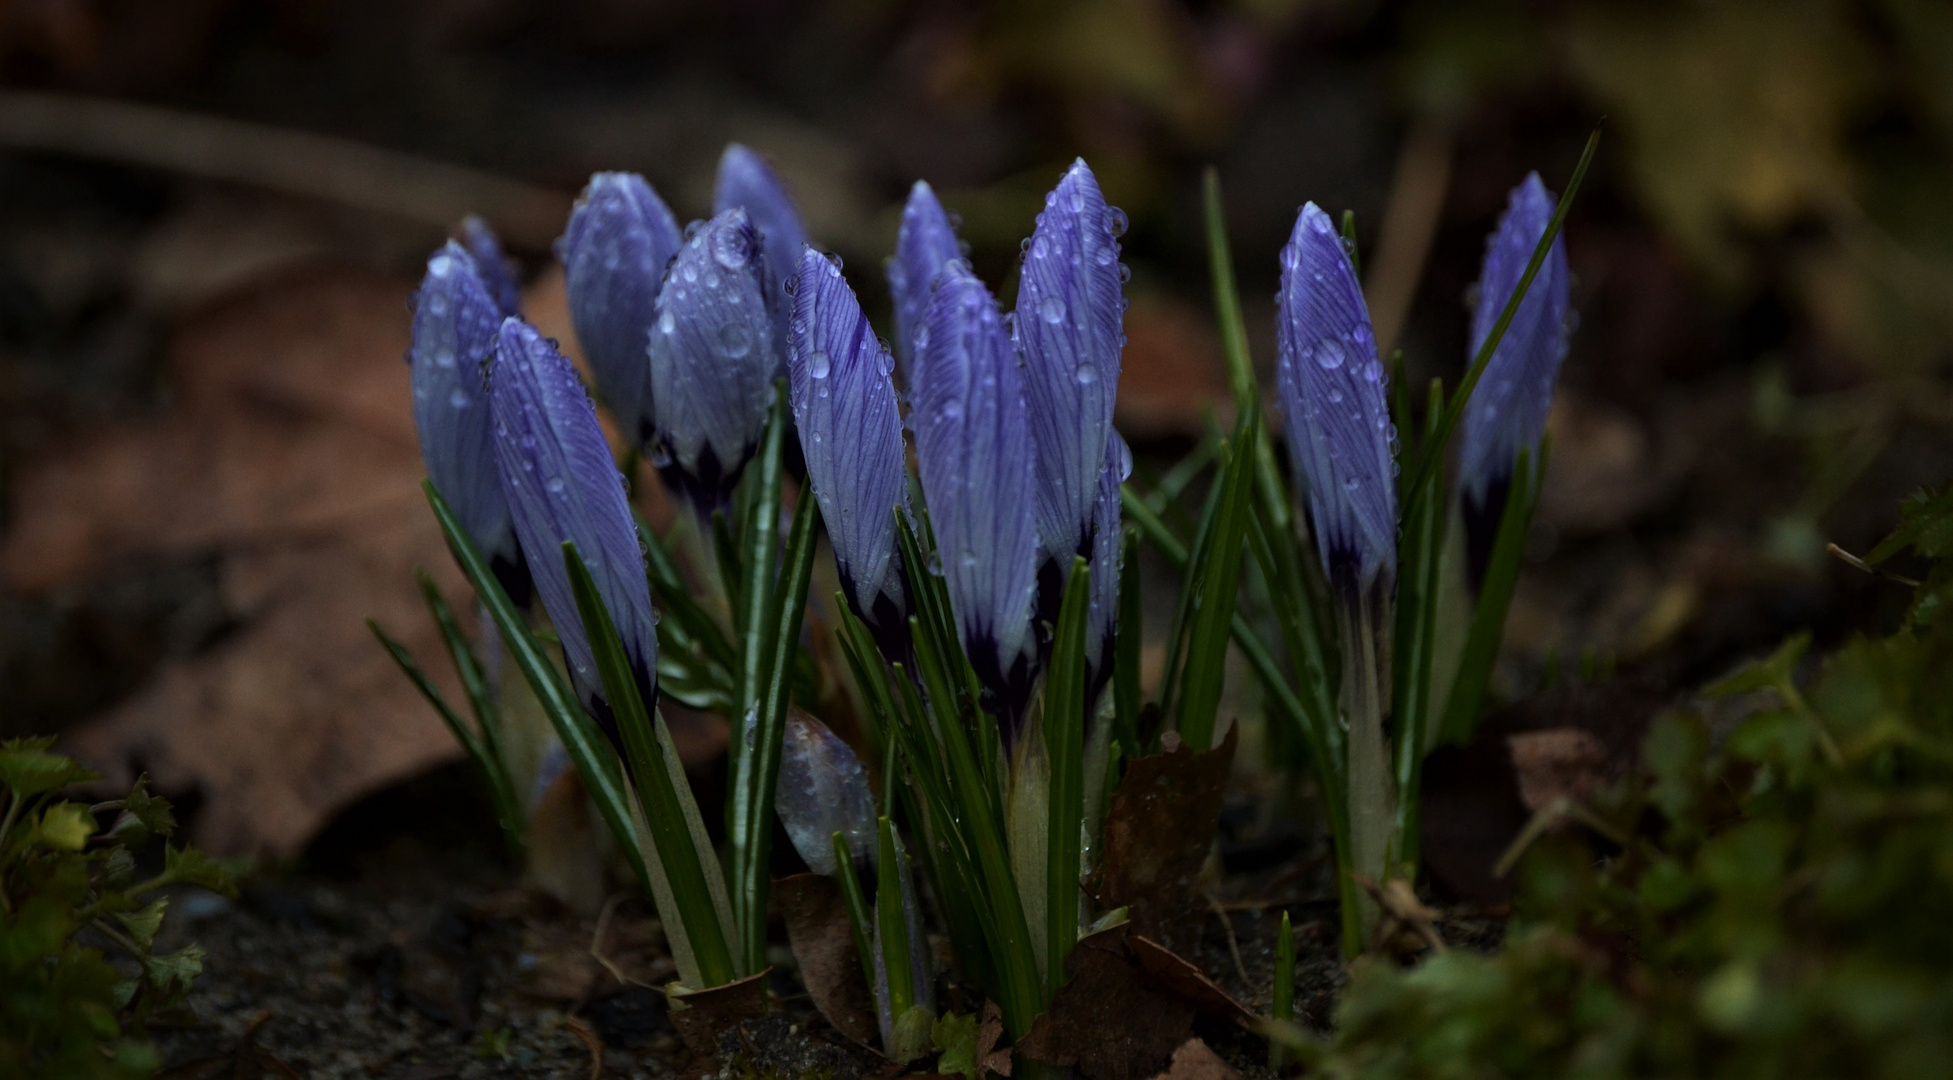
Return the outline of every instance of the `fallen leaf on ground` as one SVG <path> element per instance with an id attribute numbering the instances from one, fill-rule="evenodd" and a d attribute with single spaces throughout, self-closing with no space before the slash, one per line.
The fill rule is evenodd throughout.
<path id="1" fill-rule="evenodd" d="M 766 979 L 770 969 L 718 987 L 675 995 L 671 1001 L 669 1019 L 685 1044 L 695 1054 L 695 1062 L 712 1058 L 718 1051 L 720 1034 L 746 1020 L 765 1015 L 767 1001 Z"/>
<path id="2" fill-rule="evenodd" d="M 404 640 L 453 694 L 437 636 L 411 584 L 415 566 L 427 566 L 462 610 L 460 581 L 418 490 L 421 468 L 411 414 L 406 364 L 408 282 L 355 272 L 317 272 L 267 286 L 194 317 L 176 334 L 167 358 L 175 404 L 164 416 L 87 433 L 21 468 L 11 530 L 0 547 L 0 581 L 29 593 L 89 579 L 128 564 L 216 556 L 223 602 L 239 628 L 199 655 L 167 663 L 151 681 L 100 718 L 70 732 L 68 748 L 120 785 L 145 768 L 162 791 L 200 791 L 204 801 L 191 826 L 195 842 L 218 853 L 290 856 L 340 807 L 384 785 L 458 755 L 453 739 L 367 634 L 362 619 L 373 615 Z"/>
<path id="3" fill-rule="evenodd" d="M 1231 726 L 1224 743 L 1209 751 L 1195 753 L 1170 732 L 1162 740 L 1162 752 L 1132 762 L 1113 797 L 1103 825 L 1104 860 L 1090 883 L 1093 897 L 1102 909 L 1128 907 L 1132 932 L 1172 944 L 1174 924 L 1201 907 L 1199 876 L 1214 839 L 1227 779 L 1238 741 L 1238 726 Z"/>
<path id="4" fill-rule="evenodd" d="M 878 1033 L 874 1002 L 866 982 L 845 898 L 838 883 L 823 874 L 803 873 L 776 880 L 771 888 L 773 901 L 784 920 L 791 949 L 799 966 L 801 979 L 819 1012 L 842 1034 L 865 1046 L 874 1046 Z"/>
<path id="5" fill-rule="evenodd" d="M 1201 1013 L 1232 1022 L 1252 1031 L 1259 1019 L 1191 961 L 1143 935 L 1133 934 L 1126 939 L 1130 951 L 1156 988 L 1178 999 Z"/>
<path id="6" fill-rule="evenodd" d="M 1169 1068 L 1154 1080 L 1239 1080 L 1239 1074 L 1229 1066 L 1200 1038 L 1191 1038 L 1174 1051 Z"/>
<path id="7" fill-rule="evenodd" d="M 1076 1067 L 1087 1080 L 1135 1080 L 1160 1072 L 1172 1054 L 1191 1034 L 1194 1008 L 1154 988 L 1126 948 L 1127 927 L 1121 926 L 1085 938 L 1077 943 L 1066 965 L 1067 979 L 1016 1049 L 1032 1059 L 1054 1065 Z"/>
<path id="8" fill-rule="evenodd" d="M 1507 741 L 1522 800 L 1528 809 L 1537 813 L 1562 798 L 1575 802 L 1582 802 L 1604 781 L 1609 763 L 1605 747 L 1591 734 L 1578 728 L 1562 727 L 1508 736 Z"/>

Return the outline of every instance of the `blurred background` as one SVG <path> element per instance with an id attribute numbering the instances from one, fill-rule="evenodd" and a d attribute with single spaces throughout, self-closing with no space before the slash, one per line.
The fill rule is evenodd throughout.
<path id="1" fill-rule="evenodd" d="M 1953 8 L 1937 0 L 1412 0 L 996 0 L 0 0 L 0 737 L 54 731 L 101 768 L 146 770 L 193 809 L 198 841 L 221 850 L 290 855 L 346 804 L 454 756 L 452 742 L 360 625 L 370 613 L 433 653 L 410 581 L 417 564 L 454 579 L 415 487 L 420 470 L 405 393 L 406 300 L 426 255 L 465 211 L 482 212 L 524 264 L 531 319 L 569 336 L 549 246 L 590 171 L 641 170 L 685 219 L 705 213 L 718 152 L 737 139 L 769 157 L 884 329 L 886 258 L 909 183 L 927 178 L 961 219 L 977 268 L 1009 302 L 1019 243 L 1066 163 L 1083 155 L 1129 218 L 1130 311 L 1119 424 L 1140 451 L 1140 482 L 1198 444 L 1225 396 L 1198 214 L 1201 169 L 1218 166 L 1258 364 L 1272 367 L 1275 256 L 1302 201 L 1354 212 L 1378 337 L 1401 344 L 1412 378 L 1455 377 L 1465 362 L 1466 298 L 1506 193 L 1534 168 L 1557 192 L 1596 125 L 1603 149 L 1566 229 L 1580 319 L 1553 416 L 1551 472 L 1508 633 L 1499 691 L 1517 700 L 1575 669 L 1671 694 L 1806 625 L 1831 641 L 1893 609 L 1900 594 L 1825 555 L 1827 540 L 1861 552 L 1892 525 L 1900 496 L 1953 474 L 1953 395 Z"/>

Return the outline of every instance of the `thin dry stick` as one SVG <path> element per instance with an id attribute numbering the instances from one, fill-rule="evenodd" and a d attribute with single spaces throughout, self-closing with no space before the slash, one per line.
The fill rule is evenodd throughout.
<path id="1" fill-rule="evenodd" d="M 1230 915 L 1213 894 L 1206 895 L 1210 908 L 1220 921 L 1225 932 L 1230 953 L 1243 987 L 1249 987 L 1253 985 L 1246 972 L 1237 936 L 1232 924 Z"/>
<path id="2" fill-rule="evenodd" d="M 595 959 L 623 986 L 635 985 L 648 988 L 649 984 L 628 976 L 611 960 L 603 952 L 602 946 L 607 927 L 617 904 L 626 896 L 621 893 L 610 896 L 606 901 L 600 912 L 589 949 L 589 954 Z"/>
<path id="3" fill-rule="evenodd" d="M 600 1080 L 603 1070 L 603 1045 L 599 1037 L 591 1027 L 577 1017 L 565 1015 L 562 1022 L 584 1043 L 591 1056 L 591 1062 L 588 1074 L 589 1080 Z"/>
<path id="4" fill-rule="evenodd" d="M 480 214 L 517 247 L 546 248 L 560 231 L 571 201 L 568 195 L 485 172 L 334 137 L 120 101 L 62 94 L 21 92 L 0 94 L 0 148 L 50 152 L 151 167 L 209 179 L 237 182 L 403 218 L 444 229 L 469 212 Z"/>
<path id="5" fill-rule="evenodd" d="M 1394 172 L 1366 291 L 1379 355 L 1387 358 L 1395 347 L 1415 295 L 1434 236 L 1441 220 L 1452 168 L 1452 137 L 1448 123 L 1428 117 L 1416 120 L 1405 137 Z"/>

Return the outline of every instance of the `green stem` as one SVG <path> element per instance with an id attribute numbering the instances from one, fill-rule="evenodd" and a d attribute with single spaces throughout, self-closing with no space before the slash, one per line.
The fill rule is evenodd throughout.
<path id="1" fill-rule="evenodd" d="M 1339 596 L 1338 611 L 1342 624 L 1344 667 L 1342 691 L 1349 731 L 1347 753 L 1350 853 L 1353 871 L 1381 884 L 1388 876 L 1394 808 L 1390 759 L 1384 728 L 1384 703 L 1388 677 L 1377 631 L 1383 609 L 1387 608 L 1388 583 L 1379 581 L 1355 595 Z M 1359 896 L 1361 927 L 1366 941 L 1378 911 L 1366 894 Z"/>

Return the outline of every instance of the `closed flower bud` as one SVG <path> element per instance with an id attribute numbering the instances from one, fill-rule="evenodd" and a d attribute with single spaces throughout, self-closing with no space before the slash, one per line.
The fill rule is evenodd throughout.
<path id="1" fill-rule="evenodd" d="M 1288 447 L 1307 502 L 1324 565 L 1334 585 L 1353 593 L 1396 574 L 1395 435 L 1387 408 L 1386 381 L 1364 299 L 1342 240 L 1327 214 L 1311 202 L 1304 207 L 1281 257 L 1281 283 L 1277 316 L 1278 394 L 1285 419 Z"/>
<path id="2" fill-rule="evenodd" d="M 511 262 L 505 254 L 495 233 L 480 217 L 470 214 L 463 219 L 460 228 L 462 244 L 474 260 L 485 286 L 503 316 L 520 314 L 520 287 Z"/>
<path id="3" fill-rule="evenodd" d="M 611 172 L 594 174 L 578 202 L 556 251 L 565 268 L 567 294 L 572 322 L 600 392 L 626 433 L 640 448 L 649 444 L 653 436 L 654 415 L 647 355 L 648 340 L 666 267 L 683 242 L 675 217 L 649 184 L 637 174 Z"/>
<path id="4" fill-rule="evenodd" d="M 614 726 L 564 561 L 563 543 L 575 545 L 620 636 L 647 708 L 654 704 L 657 651 L 655 623 L 642 555 L 622 481 L 588 396 L 569 361 L 533 327 L 514 317 L 501 323 L 488 383 L 493 429 L 493 459 L 520 543 L 535 577 L 537 591 L 561 641 L 576 692 L 607 729 Z"/>
<path id="5" fill-rule="evenodd" d="M 1571 331 L 1570 278 L 1563 236 L 1557 236 L 1465 406 L 1458 481 L 1465 508 L 1470 561 L 1475 575 L 1487 559 L 1519 453 L 1539 446 Z M 1470 347 L 1475 357 L 1511 298 L 1554 212 L 1555 200 L 1535 172 L 1511 193 L 1507 210 L 1488 242 L 1470 325 Z"/>
<path id="6" fill-rule="evenodd" d="M 931 295 L 946 263 L 965 258 L 951 221 L 927 182 L 917 181 L 913 186 L 903 212 L 895 254 L 886 267 L 891 292 L 896 336 L 894 350 L 904 387 L 912 390 L 915 384 L 914 357 L 920 351 L 916 339 L 924 327 Z"/>
<path id="7" fill-rule="evenodd" d="M 414 415 L 425 466 L 433 485 L 453 511 L 471 541 L 487 560 L 516 603 L 527 603 L 530 585 L 492 457 L 490 409 L 483 370 L 492 353 L 502 316 L 473 259 L 462 246 L 451 241 L 430 258 L 422 285 L 414 296 L 412 334 L 408 356 Z"/>
<path id="8" fill-rule="evenodd" d="M 1125 230 L 1123 214 L 1107 206 L 1093 175 L 1082 159 L 1074 163 L 1047 198 L 1025 253 L 1012 334 L 1024 362 L 1026 399 L 1036 457 L 1036 512 L 1043 553 L 1038 586 L 1043 617 L 1054 620 L 1072 557 L 1092 555 L 1096 503 L 1112 425 L 1124 336 L 1122 327 L 1125 304 L 1117 236 Z"/>
<path id="9" fill-rule="evenodd" d="M 979 677 L 1000 699 L 1007 734 L 1027 704 L 1036 662 L 1032 620 L 1039 544 L 1031 496 L 1036 482 L 1021 371 L 994 297 L 966 268 L 952 262 L 944 272 L 931 302 L 910 417 L 922 485 L 933 525 L 940 567 L 965 647 Z"/>
<path id="10" fill-rule="evenodd" d="M 759 239 L 744 210 L 732 209 L 696 228 L 670 264 L 650 335 L 651 390 L 656 412 L 654 456 L 667 481 L 705 510 L 721 504 L 760 442 L 773 396 L 775 375 L 773 325 L 765 306 L 763 262 Z"/>
<path id="11" fill-rule="evenodd" d="M 877 339 L 838 266 L 817 251 L 805 247 L 799 266 L 789 354 L 791 405 L 808 474 L 833 546 L 844 592 L 856 612 L 896 658 L 905 653 L 907 613 L 892 510 L 907 503 L 908 492 L 900 413 L 890 375 L 892 363 L 888 349 Z"/>
<path id="12" fill-rule="evenodd" d="M 774 324 L 774 371 L 784 376 L 786 329 L 793 302 L 784 292 L 784 283 L 796 275 L 802 250 L 809 239 L 792 199 L 783 183 L 760 155 L 739 143 L 728 144 L 720 159 L 715 186 L 713 211 L 715 215 L 742 208 L 761 239 L 764 255 L 764 293 L 766 306 Z"/>

